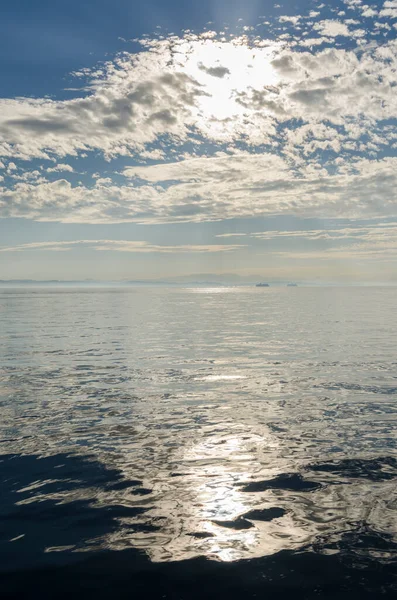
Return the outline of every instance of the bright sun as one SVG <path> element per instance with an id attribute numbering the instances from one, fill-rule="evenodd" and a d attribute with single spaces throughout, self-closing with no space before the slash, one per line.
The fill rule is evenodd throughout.
<path id="1" fill-rule="evenodd" d="M 244 104 L 244 99 L 248 99 L 252 89 L 259 90 L 267 86 L 271 86 L 277 83 L 277 74 L 271 63 L 277 46 L 255 47 L 248 46 L 245 39 L 238 38 L 228 42 L 217 41 L 212 39 L 182 43 L 178 48 L 176 63 L 187 74 L 199 82 L 203 87 L 204 95 L 199 98 L 199 110 L 203 119 L 228 119 L 242 117 L 246 111 Z"/>

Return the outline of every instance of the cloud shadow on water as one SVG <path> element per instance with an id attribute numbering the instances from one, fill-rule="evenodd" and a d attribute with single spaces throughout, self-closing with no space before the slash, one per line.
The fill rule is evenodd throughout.
<path id="1" fill-rule="evenodd" d="M 139 491 L 140 480 L 125 480 L 119 470 L 107 467 L 90 456 L 60 454 L 46 457 L 31 455 L 24 456 L 12 454 L 0 456 L 0 477 L 2 490 L 0 497 L 0 571 L 80 560 L 84 555 L 80 552 L 96 540 L 100 546 L 100 541 L 120 527 L 119 519 L 132 519 L 146 512 L 147 508 L 111 503 L 102 504 L 97 501 L 98 493 L 131 487 L 135 493 Z"/>
<path id="2" fill-rule="evenodd" d="M 106 496 L 107 502 L 97 502 L 102 493 L 130 488 L 139 489 L 140 480 L 125 480 L 119 470 L 106 467 L 93 457 L 59 454 L 48 457 L 9 455 L 0 457 L 0 478 L 2 485 L 0 500 L 0 598 L 6 599 L 38 598 L 42 599 L 91 598 L 100 599 L 111 598 L 156 600 L 164 599 L 181 600 L 261 598 L 312 600 L 322 598 L 343 600 L 395 598 L 397 587 L 397 572 L 396 565 L 397 545 L 389 535 L 373 531 L 363 523 L 342 535 L 337 542 L 319 538 L 317 545 L 300 548 L 299 552 L 287 551 L 257 559 L 223 563 L 203 557 L 176 562 L 153 563 L 143 552 L 135 549 L 115 551 L 94 544 L 90 551 L 90 541 L 103 539 L 120 529 L 120 520 L 143 516 L 148 507 L 117 505 L 114 495 Z M 246 518 L 267 520 L 281 516 L 282 509 L 271 509 L 266 512 L 257 510 L 246 514 Z M 48 548 L 58 548 L 58 552 L 49 552 Z M 146 532 L 144 524 L 139 532 Z"/>

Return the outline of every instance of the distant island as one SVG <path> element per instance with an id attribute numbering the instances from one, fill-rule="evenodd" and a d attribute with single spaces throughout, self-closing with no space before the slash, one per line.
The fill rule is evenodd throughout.
<path id="1" fill-rule="evenodd" d="M 289 283 L 288 282 L 287 287 L 297 287 L 297 284 L 295 283 Z"/>
<path id="2" fill-rule="evenodd" d="M 271 286 L 267 283 L 260 283 L 256 284 L 256 287 L 269 287 Z"/>

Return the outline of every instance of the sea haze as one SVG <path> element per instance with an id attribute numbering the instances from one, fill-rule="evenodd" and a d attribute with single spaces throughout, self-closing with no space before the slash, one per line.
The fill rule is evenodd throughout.
<path id="1" fill-rule="evenodd" d="M 355 288 L 156 287 L 128 288 L 0 288 L 0 478 L 3 486 L 0 501 L 1 586 L 4 597 L 29 597 L 29 589 L 46 597 L 67 597 L 79 586 L 96 597 L 211 598 L 226 592 L 229 597 L 362 598 L 394 597 L 396 581 L 397 520 L 397 456 L 395 428 L 397 419 L 396 290 L 387 287 Z"/>

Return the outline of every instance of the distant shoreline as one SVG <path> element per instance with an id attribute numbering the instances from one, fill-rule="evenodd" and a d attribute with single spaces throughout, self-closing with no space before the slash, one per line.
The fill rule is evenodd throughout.
<path id="1" fill-rule="evenodd" d="M 296 284 L 291 284 L 287 282 L 269 282 L 269 284 L 265 285 L 254 282 L 238 282 L 228 281 L 224 282 L 216 281 L 168 281 L 142 280 L 132 281 L 68 280 L 0 280 L 0 288 L 45 287 L 49 288 L 66 287 L 81 287 L 90 288 L 108 287 L 112 288 L 133 287 L 211 287 L 216 288 L 227 287 L 262 288 L 318 288 L 331 287 L 335 288 L 378 287 L 397 287 L 397 282 L 357 282 L 353 283 L 345 282 L 300 282 Z"/>

